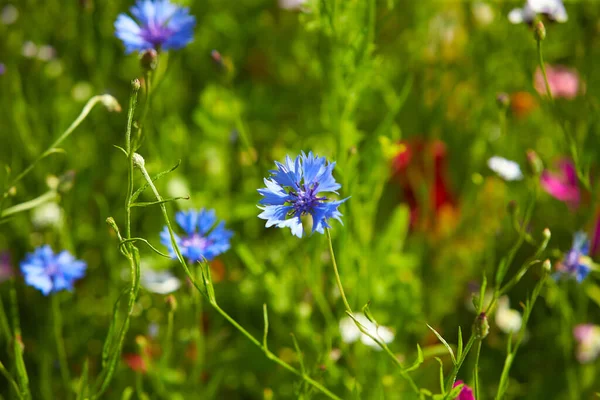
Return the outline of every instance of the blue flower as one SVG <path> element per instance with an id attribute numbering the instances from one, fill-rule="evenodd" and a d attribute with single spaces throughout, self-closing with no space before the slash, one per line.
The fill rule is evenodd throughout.
<path id="1" fill-rule="evenodd" d="M 331 201 L 323 194 L 327 192 L 337 193 L 341 185 L 336 182 L 331 173 L 336 163 L 328 163 L 324 157 L 319 158 L 310 152 L 307 156 L 303 151 L 293 162 L 288 155 L 284 163 L 275 162 L 277 169 L 270 171 L 272 175 L 269 179 L 263 179 L 266 187 L 257 191 L 265 198 L 260 200 L 260 209 L 264 210 L 258 217 L 267 220 L 266 227 L 276 226 L 282 228 L 290 228 L 293 235 L 302 238 L 303 230 L 301 216 L 310 214 L 313 220 L 312 233 L 316 232 L 323 233 L 325 228 L 329 228 L 328 219 L 333 218 L 341 222 L 341 214 L 338 210 L 339 205 L 348 200 Z"/>
<path id="2" fill-rule="evenodd" d="M 589 251 L 589 241 L 586 234 L 580 231 L 574 235 L 573 243 L 571 248 L 565 255 L 562 261 L 558 264 L 557 271 L 558 275 L 556 277 L 567 275 L 575 278 L 579 282 L 583 281 L 590 272 L 591 269 L 586 259 Z"/>
<path id="3" fill-rule="evenodd" d="M 194 16 L 189 15 L 189 9 L 172 4 L 169 0 L 139 0 L 129 10 L 136 20 L 125 14 L 120 14 L 115 22 L 116 37 L 122 40 L 128 54 L 134 51 L 143 51 L 151 49 L 160 50 L 179 49 L 184 47 L 193 40 L 193 31 L 196 21 Z"/>
<path id="4" fill-rule="evenodd" d="M 62 290 L 73 290 L 73 283 L 84 276 L 87 266 L 84 261 L 75 259 L 68 251 L 63 251 L 55 255 L 48 244 L 35 249 L 33 253 L 28 253 L 25 258 L 20 264 L 21 270 L 25 278 L 25 282 L 29 285 L 38 289 L 45 295 L 58 292 Z"/>
<path id="5" fill-rule="evenodd" d="M 205 260 L 210 261 L 220 254 L 226 252 L 230 247 L 230 240 L 233 235 L 232 231 L 226 229 L 223 220 L 217 224 L 217 219 L 214 210 L 208 210 L 202 209 L 198 211 L 194 210 L 182 211 L 177 213 L 175 218 L 177 223 L 185 232 L 186 236 L 180 237 L 175 234 L 175 239 L 182 255 L 191 262 Z M 169 248 L 171 256 L 175 259 L 175 254 L 168 229 L 166 225 L 160 235 L 162 244 Z"/>

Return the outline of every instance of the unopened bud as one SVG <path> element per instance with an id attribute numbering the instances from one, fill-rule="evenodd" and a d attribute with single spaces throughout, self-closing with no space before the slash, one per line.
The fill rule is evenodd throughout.
<path id="1" fill-rule="evenodd" d="M 529 149 L 526 153 L 526 157 L 528 162 L 528 168 L 529 170 L 534 176 L 538 176 L 542 174 L 544 168 L 543 163 L 537 153 L 533 150 Z"/>
<path id="2" fill-rule="evenodd" d="M 17 190 L 16 186 L 13 186 L 9 188 L 8 193 L 9 196 L 15 196 L 17 194 Z"/>
<path id="3" fill-rule="evenodd" d="M 145 161 L 143 157 L 139 154 L 134 152 L 133 159 L 134 164 L 140 168 L 143 168 L 145 165 Z"/>
<path id="4" fill-rule="evenodd" d="M 141 83 L 140 83 L 139 79 L 135 78 L 137 79 L 132 80 L 132 86 L 133 90 L 137 92 L 141 87 Z"/>
<path id="5" fill-rule="evenodd" d="M 153 71 L 157 69 L 158 63 L 158 52 L 154 49 L 148 49 L 143 52 L 140 56 L 140 64 L 142 68 L 146 71 Z"/>
<path id="6" fill-rule="evenodd" d="M 549 259 L 547 259 L 543 262 L 542 266 L 543 270 L 549 273 L 550 271 L 551 273 L 551 267 L 552 269 L 551 263 Z"/>
<path id="7" fill-rule="evenodd" d="M 545 39 L 546 35 L 546 32 L 545 27 L 542 21 L 537 21 L 535 25 L 534 26 L 534 37 L 537 41 L 541 41 Z"/>
<path id="8" fill-rule="evenodd" d="M 542 233 L 545 240 L 549 240 L 551 236 L 551 230 L 550 232 L 549 228 L 545 228 Z"/>
<path id="9" fill-rule="evenodd" d="M 498 106 L 501 110 L 505 110 L 509 107 L 510 103 L 510 98 L 508 94 L 503 92 L 502 93 L 498 93 L 496 97 L 496 101 Z"/>
<path id="10" fill-rule="evenodd" d="M 177 308 L 177 302 L 175 296 L 171 295 L 169 295 L 165 298 L 165 302 L 170 312 L 171 311 L 175 311 Z"/>
<path id="11" fill-rule="evenodd" d="M 105 94 L 100 96 L 100 100 L 104 106 L 108 109 L 109 112 L 121 112 L 122 109 L 116 98 L 108 94 Z"/>
<path id="12" fill-rule="evenodd" d="M 481 312 L 476 318 L 473 325 L 473 332 L 477 340 L 478 339 L 483 339 L 488 336 L 489 330 L 489 325 L 487 317 L 485 312 Z"/>

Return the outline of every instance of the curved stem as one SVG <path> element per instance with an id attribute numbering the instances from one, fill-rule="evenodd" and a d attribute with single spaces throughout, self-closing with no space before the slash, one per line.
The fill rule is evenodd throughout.
<path id="1" fill-rule="evenodd" d="M 162 197 L 158 191 L 152 179 L 143 165 L 139 165 L 140 171 L 150 187 L 158 201 L 170 235 L 171 241 L 176 257 L 184 269 L 186 274 L 196 289 L 201 293 L 207 296 L 209 300 L 209 304 L 225 319 L 236 329 L 241 333 L 252 343 L 263 351 L 267 358 L 299 377 L 312 386 L 320 391 L 331 399 L 340 400 L 342 399 L 336 395 L 319 383 L 279 358 L 264 346 L 251 334 L 217 304 L 215 300 L 210 298 L 200 287 L 195 278 L 191 273 L 182 255 L 174 235 L 170 220 L 165 205 L 162 201 Z"/>
<path id="2" fill-rule="evenodd" d="M 62 316 L 60 308 L 59 294 L 51 295 L 51 302 L 54 334 L 56 342 L 59 365 L 62 380 L 66 389 L 70 392 L 70 376 L 63 335 L 62 334 Z"/>
<path id="3" fill-rule="evenodd" d="M 359 330 L 377 343 L 400 369 L 401 376 L 407 381 L 415 393 L 419 394 L 420 392 L 416 384 L 404 369 L 403 365 L 397 357 L 392 352 L 384 341 L 370 332 L 354 317 L 353 312 L 346 297 L 341 280 L 333 248 L 331 234 L 329 228 L 325 228 L 328 240 L 330 254 L 334 270 L 337 286 L 345 306 L 346 312 L 355 323 Z"/>

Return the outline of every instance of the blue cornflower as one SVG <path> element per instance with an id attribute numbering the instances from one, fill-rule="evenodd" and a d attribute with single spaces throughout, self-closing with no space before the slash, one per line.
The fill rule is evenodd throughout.
<path id="1" fill-rule="evenodd" d="M 177 223 L 185 232 L 186 236 L 180 237 L 176 235 L 175 238 L 182 255 L 191 262 L 205 260 L 210 261 L 220 254 L 226 252 L 230 247 L 230 240 L 233 235 L 232 231 L 225 229 L 225 223 L 222 221 L 216 224 L 217 220 L 214 210 L 201 209 L 200 211 L 194 210 L 182 211 L 177 213 L 175 218 Z M 160 235 L 162 244 L 167 246 L 172 257 L 175 258 L 175 254 L 168 229 L 166 225 Z"/>
<path id="2" fill-rule="evenodd" d="M 48 244 L 35 249 L 33 253 L 28 253 L 25 258 L 20 264 L 20 268 L 25 278 L 25 283 L 38 289 L 45 295 L 58 292 L 62 290 L 73 290 L 73 283 L 84 276 L 87 266 L 84 261 L 78 260 L 67 251 L 62 251 L 56 255 Z"/>
<path id="3" fill-rule="evenodd" d="M 335 163 L 328 163 L 324 157 L 318 157 L 309 152 L 307 156 L 303 151 L 293 162 L 288 155 L 284 163 L 275 162 L 277 169 L 270 171 L 272 175 L 269 179 L 263 179 L 266 187 L 257 191 L 264 197 L 259 203 L 265 207 L 258 207 L 264 211 L 258 217 L 267 220 L 266 227 L 276 226 L 282 228 L 289 227 L 295 236 L 302 237 L 303 231 L 301 216 L 310 214 L 313 220 L 312 233 L 316 232 L 323 233 L 325 228 L 329 228 L 328 219 L 333 218 L 341 222 L 341 214 L 338 210 L 339 205 L 349 198 L 337 201 L 331 201 L 322 193 L 331 192 L 336 193 L 341 186 L 333 177 L 332 173 Z"/>
<path id="4" fill-rule="evenodd" d="M 564 275 L 568 275 L 575 278 L 579 282 L 580 282 L 587 277 L 591 270 L 587 257 L 589 250 L 589 241 L 586 233 L 579 231 L 574 236 L 573 243 L 571 248 L 565 255 L 562 261 L 557 265 L 557 277 Z"/>
<path id="5" fill-rule="evenodd" d="M 116 36 L 124 42 L 127 54 L 136 51 L 143 51 L 151 49 L 160 50 L 179 49 L 184 47 L 193 40 L 193 31 L 196 21 L 194 16 L 189 15 L 189 9 L 172 4 L 169 0 L 139 0 L 129 10 L 136 20 L 123 13 L 118 16 L 115 22 Z"/>

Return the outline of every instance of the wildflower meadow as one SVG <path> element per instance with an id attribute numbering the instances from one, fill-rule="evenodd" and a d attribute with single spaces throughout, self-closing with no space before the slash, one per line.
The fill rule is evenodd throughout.
<path id="1" fill-rule="evenodd" d="M 91 0 L 65 1 L 1 0 L 0 11 L 0 400 L 190 399 L 600 399 L 600 247 L 600 2 L 589 0 L 443 0 Z"/>

